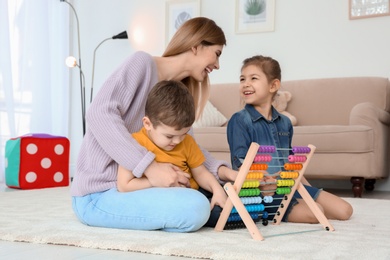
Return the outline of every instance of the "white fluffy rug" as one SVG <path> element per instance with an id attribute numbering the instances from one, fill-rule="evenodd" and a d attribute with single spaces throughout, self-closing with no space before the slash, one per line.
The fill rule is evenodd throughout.
<path id="1" fill-rule="evenodd" d="M 320 225 L 297 224 L 283 223 L 277 226 L 273 225 L 265 227 L 259 224 L 261 234 L 265 237 L 264 241 L 254 241 L 246 229 L 240 229 L 218 232 L 210 228 L 204 228 L 197 232 L 183 234 L 158 231 L 140 231 L 109 229 L 85 226 L 79 222 L 73 214 L 71 207 L 71 201 L 68 187 L 36 190 L 11 190 L 0 193 L 0 240 L 66 245 L 79 247 L 141 252 L 160 255 L 168 255 L 207 259 L 377 259 L 390 259 L 390 200 L 360 199 L 346 199 L 354 206 L 354 214 L 351 220 L 345 222 L 337 221 L 331 221 L 336 231 L 330 232 L 322 230 Z M 303 232 L 317 230 L 312 232 Z"/>

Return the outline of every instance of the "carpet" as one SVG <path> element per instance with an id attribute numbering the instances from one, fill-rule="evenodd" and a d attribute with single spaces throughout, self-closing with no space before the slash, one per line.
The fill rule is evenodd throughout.
<path id="1" fill-rule="evenodd" d="M 217 232 L 210 228 L 203 228 L 197 232 L 191 233 L 171 233 L 160 231 L 137 231 L 101 228 L 85 226 L 78 221 L 72 212 L 69 191 L 69 187 L 35 190 L 8 190 L 0 193 L 0 240 L 65 245 L 80 247 L 139 252 L 160 255 L 178 256 L 202 259 L 378 259 L 390 259 L 390 200 L 347 198 L 354 208 L 354 214 L 349 221 L 331 221 L 336 231 L 330 232 L 323 230 L 321 225 L 282 223 L 278 225 L 270 225 L 265 227 L 259 224 L 260 231 L 266 240 L 256 241 L 252 239 L 247 229 L 240 229 Z"/>

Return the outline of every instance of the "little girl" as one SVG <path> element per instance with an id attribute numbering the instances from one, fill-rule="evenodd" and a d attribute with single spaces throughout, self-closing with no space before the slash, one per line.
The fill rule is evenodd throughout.
<path id="1" fill-rule="evenodd" d="M 233 169 L 238 169 L 241 165 L 252 142 L 256 142 L 260 145 L 270 145 L 280 148 L 291 148 L 293 133 L 293 128 L 289 119 L 276 111 L 272 104 L 273 99 L 280 87 L 281 83 L 281 70 L 278 62 L 270 57 L 259 56 L 255 56 L 244 60 L 241 70 L 240 83 L 240 94 L 246 104 L 244 109 L 234 114 L 228 124 L 227 131 Z M 303 180 L 304 186 L 328 219 L 344 220 L 348 220 L 351 216 L 353 212 L 352 206 L 344 200 L 330 193 L 311 186 L 306 180 Z M 297 191 L 294 195 L 284 216 L 283 221 L 302 223 L 318 223 L 317 219 L 300 195 Z M 261 190 L 271 191 L 271 193 L 263 193 L 263 195 L 272 195 L 277 185 L 273 184 L 262 185 Z M 285 158 L 291 153 L 287 150 L 276 150 L 277 158 Z M 286 162 L 282 159 L 274 159 L 269 163 L 272 165 L 282 165 Z M 270 167 L 268 171 L 270 174 L 278 172 L 277 167 Z M 273 177 L 267 176 L 264 181 L 267 182 L 274 182 Z M 270 218 L 273 218 L 271 211 Z"/>

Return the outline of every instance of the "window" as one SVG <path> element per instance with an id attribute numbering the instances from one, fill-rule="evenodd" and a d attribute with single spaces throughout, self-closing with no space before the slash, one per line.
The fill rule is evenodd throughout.
<path id="1" fill-rule="evenodd" d="M 69 98 L 69 83 L 68 70 L 64 63 L 69 51 L 69 8 L 59 1 L 47 0 L 1 0 L 0 5 L 0 54 L 0 139 L 1 143 L 0 162 L 0 182 L 4 180 L 4 170 L 7 163 L 4 158 L 5 144 L 8 139 L 29 133 L 45 133 L 68 136 Z"/>

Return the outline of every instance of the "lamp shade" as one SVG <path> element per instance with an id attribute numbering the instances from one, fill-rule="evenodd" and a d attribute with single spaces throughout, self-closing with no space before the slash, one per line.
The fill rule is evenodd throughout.
<path id="1" fill-rule="evenodd" d="M 112 39 L 128 39 L 128 36 L 126 31 L 124 31 L 112 37 Z"/>
<path id="2" fill-rule="evenodd" d="M 75 57 L 71 56 L 68 56 L 65 61 L 65 62 L 68 68 L 69 66 L 69 68 L 76 67 L 78 65 Z"/>

